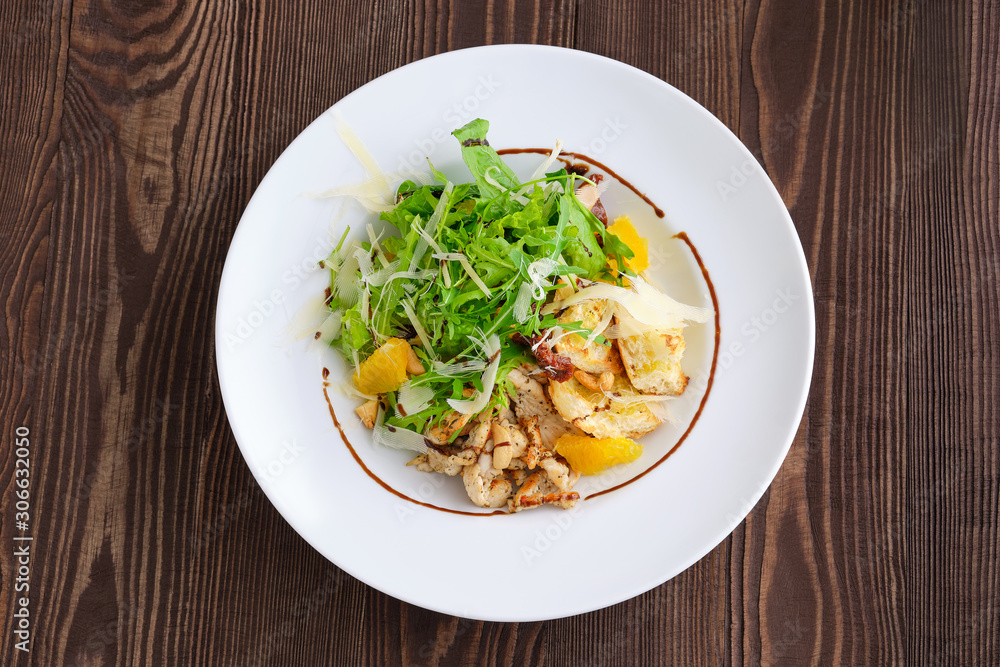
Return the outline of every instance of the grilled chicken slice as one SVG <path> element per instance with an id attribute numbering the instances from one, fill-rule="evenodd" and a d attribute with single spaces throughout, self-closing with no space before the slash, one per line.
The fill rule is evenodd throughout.
<path id="1" fill-rule="evenodd" d="M 515 388 L 516 392 L 512 398 L 516 415 L 521 422 L 531 417 L 537 418 L 537 424 L 541 437 L 542 444 L 549 449 L 553 448 L 556 440 L 563 434 L 570 433 L 579 435 L 580 431 L 569 423 L 555 410 L 542 385 L 530 377 L 521 369 L 513 369 L 508 376 Z"/>

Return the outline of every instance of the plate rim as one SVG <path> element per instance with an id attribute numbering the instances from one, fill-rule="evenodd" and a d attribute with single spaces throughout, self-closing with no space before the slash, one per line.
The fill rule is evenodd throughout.
<path id="1" fill-rule="evenodd" d="M 666 81 L 630 64 L 598 54 L 567 47 L 535 44 L 499 44 L 477 46 L 440 53 L 415 60 L 381 74 L 341 97 L 300 130 L 270 166 L 244 207 L 226 252 L 226 258 L 216 295 L 215 320 L 216 373 L 227 421 L 240 452 L 255 481 L 281 517 L 299 536 L 328 561 L 353 577 L 382 593 L 418 607 L 453 616 L 493 622 L 533 622 L 564 618 L 603 609 L 637 597 L 678 576 L 720 545 L 750 514 L 770 487 L 787 455 L 802 424 L 815 365 L 816 328 L 813 284 L 801 238 L 788 210 L 771 178 L 750 150 L 728 126 L 693 98 Z M 288 516 L 286 504 L 261 480 L 263 472 L 248 456 L 243 444 L 246 439 L 241 427 L 229 419 L 232 391 L 224 377 L 222 354 L 224 332 L 219 316 L 227 286 L 236 279 L 226 268 L 232 248 L 247 230 L 243 222 L 265 185 L 289 158 L 292 148 L 313 125 L 320 122 L 340 105 L 374 87 L 383 79 L 432 60 L 447 60 L 469 53 L 487 51 L 501 53 L 505 51 L 534 51 L 569 54 L 573 57 L 602 62 L 640 76 L 644 84 L 664 88 L 733 142 L 735 147 L 760 171 L 763 188 L 780 213 L 781 224 L 794 240 L 794 253 L 785 257 L 790 261 L 793 255 L 797 270 L 804 279 L 808 293 L 803 295 L 803 304 L 806 308 L 805 364 L 800 385 L 794 388 L 798 398 L 790 414 L 795 416 L 782 439 L 782 446 L 759 486 L 735 519 L 722 524 L 702 548 L 693 549 L 693 556 L 682 561 L 682 565 L 664 570 L 665 574 L 651 574 L 610 600 L 606 597 L 584 608 L 564 613 L 539 616 L 498 614 L 492 616 L 456 613 L 454 607 L 431 600 L 417 600 L 404 593 L 389 592 L 366 575 L 359 574 L 353 566 L 341 564 L 326 554 L 300 529 L 301 523 Z"/>

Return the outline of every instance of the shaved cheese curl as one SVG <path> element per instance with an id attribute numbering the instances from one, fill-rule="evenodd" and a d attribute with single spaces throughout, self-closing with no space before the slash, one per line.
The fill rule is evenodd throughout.
<path id="1" fill-rule="evenodd" d="M 438 273 L 432 270 L 419 270 L 417 271 L 398 271 L 387 276 L 385 280 L 385 284 L 398 279 L 402 279 L 419 280 L 424 281 L 433 279 Z M 404 288 L 408 291 L 414 290 L 416 286 L 404 284 Z"/>
<path id="2" fill-rule="evenodd" d="M 529 308 L 532 301 L 532 289 L 530 284 L 523 281 L 519 287 L 512 309 L 513 315 L 517 322 L 523 323 L 529 319 Z"/>
<path id="3" fill-rule="evenodd" d="M 427 386 L 413 386 L 410 381 L 406 381 L 399 389 L 397 395 L 397 400 L 398 404 L 406 415 L 411 415 L 420 412 L 430 406 L 435 394 L 434 390 Z"/>
<path id="4" fill-rule="evenodd" d="M 482 391 L 477 391 L 471 398 L 464 400 L 448 399 L 448 403 L 455 411 L 465 415 L 472 415 L 481 412 L 488 404 L 493 392 L 500 363 L 500 340 L 498 334 L 493 334 L 485 341 L 484 350 L 488 355 L 490 362 L 482 376 Z"/>
<path id="5" fill-rule="evenodd" d="M 654 416 L 662 422 L 663 421 L 673 424 L 676 419 L 673 413 L 669 408 L 666 402 L 647 402 L 647 407 Z"/>
<path id="6" fill-rule="evenodd" d="M 542 163 L 537 167 L 528 180 L 530 181 L 534 181 L 541 178 L 548 172 L 550 168 L 556 161 L 561 152 L 563 144 L 562 140 L 558 139 L 554 148 Z"/>
<path id="7" fill-rule="evenodd" d="M 323 322 L 318 329 L 319 339 L 324 343 L 328 344 L 339 336 L 342 324 L 343 312 L 338 310 L 330 314 Z"/>
<path id="8" fill-rule="evenodd" d="M 413 326 L 418 337 L 426 351 L 431 358 L 436 358 L 436 354 L 431 344 L 425 328 L 417 317 L 411 305 L 405 300 L 401 300 L 400 304 Z"/>
<path id="9" fill-rule="evenodd" d="M 652 414 L 659 419 L 671 423 L 675 423 L 675 418 L 672 412 L 669 408 L 668 403 L 678 398 L 672 395 L 650 395 L 638 393 L 629 393 L 624 395 L 603 391 L 604 396 L 612 402 L 624 405 L 633 405 L 641 403 L 645 404 Z"/>
<path id="10" fill-rule="evenodd" d="M 382 234 L 376 235 L 373 224 L 369 222 L 366 226 L 367 231 L 372 248 L 373 254 L 378 257 L 383 267 L 387 267 L 389 265 L 389 261 L 385 257 L 380 245 L 379 240 Z"/>
<path id="11" fill-rule="evenodd" d="M 342 142 L 361 164 L 370 178 L 361 183 L 334 188 L 310 195 L 316 197 L 348 196 L 353 198 L 368 210 L 374 212 L 391 211 L 395 206 L 395 193 L 389 185 L 388 179 L 379 167 L 376 161 L 359 138 L 345 121 L 338 111 L 334 111 L 335 128 Z"/>
<path id="12" fill-rule="evenodd" d="M 454 188 L 454 184 L 449 181 L 446 184 L 440 196 L 436 206 L 424 229 L 426 235 L 433 238 L 436 232 L 438 224 L 443 220 L 448 210 L 451 198 L 451 194 Z M 408 268 L 411 272 L 416 269 L 423 258 L 429 245 L 426 239 L 422 235 L 416 246 Z"/>
<path id="13" fill-rule="evenodd" d="M 426 453 L 428 449 L 424 435 L 399 427 L 384 425 L 384 409 L 380 406 L 375 426 L 373 430 L 373 439 L 375 443 L 389 448 L 414 451 L 420 453 Z"/>
<path id="14" fill-rule="evenodd" d="M 614 302 L 607 302 L 602 318 L 598 324 L 587 338 L 585 343 L 588 345 L 592 344 L 596 339 L 606 331 L 615 313 L 616 309 Z"/>
<path id="15" fill-rule="evenodd" d="M 453 377 L 457 376 L 485 370 L 487 363 L 481 360 L 472 360 L 463 362 L 447 364 L 440 362 L 433 362 L 431 370 L 437 374 L 446 377 Z"/>
<path id="16" fill-rule="evenodd" d="M 439 254 L 444 252 L 441 247 L 420 225 L 420 215 L 416 216 L 411 224 L 412 226 L 434 251 L 434 252 Z"/>
<path id="17" fill-rule="evenodd" d="M 466 256 L 462 253 L 442 253 L 431 255 L 437 259 L 459 262 L 470 278 L 488 298 L 492 298 L 492 293 L 490 289 L 476 272 Z"/>
<path id="18" fill-rule="evenodd" d="M 533 288 L 535 300 L 542 300 L 545 296 L 545 288 L 549 283 L 546 279 L 555 269 L 559 263 L 549 258 L 542 258 L 531 263 L 527 268 L 527 272 Z"/>
<path id="19" fill-rule="evenodd" d="M 376 286 L 384 285 L 388 281 L 391 276 L 395 275 L 400 263 L 398 259 L 390 263 L 379 256 L 383 261 L 383 267 L 379 269 L 367 277 L 366 281 L 369 285 Z"/>
<path id="20" fill-rule="evenodd" d="M 370 252 L 359 246 L 353 253 L 354 258 L 357 260 L 359 269 L 361 270 L 363 280 L 367 281 L 374 272 L 375 271 Z"/>
<path id="21" fill-rule="evenodd" d="M 609 188 L 609 181 L 603 180 L 595 186 L 589 183 L 580 186 L 574 193 L 577 199 L 589 210 L 593 208 L 598 201 L 600 196 Z"/>
<path id="22" fill-rule="evenodd" d="M 604 283 L 596 283 L 583 288 L 565 299 L 553 303 L 546 307 L 544 313 L 551 313 L 582 302 L 603 299 L 613 301 L 623 308 L 638 322 L 660 329 L 680 329 L 690 322 L 705 322 L 713 315 L 713 310 L 683 304 L 650 286 L 641 277 L 629 278 L 632 282 L 632 290 Z"/>
<path id="23" fill-rule="evenodd" d="M 337 273 L 333 283 L 332 294 L 338 298 L 345 309 L 352 307 L 356 304 L 361 293 L 362 280 L 354 273 L 357 269 L 357 262 L 352 256 L 343 265 Z"/>

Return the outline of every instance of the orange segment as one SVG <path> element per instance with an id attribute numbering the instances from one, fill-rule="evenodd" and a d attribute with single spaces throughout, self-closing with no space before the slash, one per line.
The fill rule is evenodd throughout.
<path id="1" fill-rule="evenodd" d="M 360 364 L 359 371 L 354 374 L 353 379 L 358 390 L 363 394 L 372 395 L 381 394 L 398 389 L 407 377 L 407 364 L 410 347 L 406 341 L 398 338 L 390 338 L 366 360 Z"/>
<path id="2" fill-rule="evenodd" d="M 625 260 L 627 266 L 637 274 L 649 267 L 648 248 L 648 241 L 639 234 L 628 216 L 620 216 L 614 220 L 613 224 L 608 227 L 608 231 L 614 234 L 634 252 L 634 258 Z"/>
<path id="3" fill-rule="evenodd" d="M 601 439 L 567 434 L 560 437 L 556 442 L 555 448 L 557 453 L 565 458 L 572 467 L 584 475 L 593 475 L 602 472 L 615 465 L 634 461 L 640 457 L 644 447 L 628 438 L 605 438 Z"/>

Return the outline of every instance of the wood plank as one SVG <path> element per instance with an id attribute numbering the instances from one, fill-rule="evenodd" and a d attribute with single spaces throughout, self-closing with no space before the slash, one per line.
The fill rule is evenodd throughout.
<path id="1" fill-rule="evenodd" d="M 57 193 L 61 167 L 59 149 L 68 43 L 68 4 L 61 3 L 8 2 L 0 10 L 0 25 L 4 26 L 0 48 L 0 163 L 0 270 L 3 316 L 0 326 L 0 417 L 4 445 L 0 450 L 0 505 L 3 509 L 0 533 L 7 555 L 0 559 L 0 580 L 5 584 L 0 609 L 4 630 L 0 639 L 0 656 L 16 656 L 14 626 L 16 561 L 10 554 L 16 530 L 15 511 L 15 428 L 29 428 L 32 505 L 29 509 L 28 534 L 36 534 L 43 528 L 45 512 L 37 477 L 48 434 L 38 419 L 41 408 L 38 397 L 45 382 L 46 369 L 72 351 L 75 343 L 71 331 L 68 337 L 53 336 L 47 308 L 53 297 L 48 278 L 54 267 L 50 249 L 52 234 L 58 230 Z M 96 302 L 78 302 L 79 311 L 100 311 Z"/>
<path id="2" fill-rule="evenodd" d="M 533 0 L 131 4 L 9 1 L 0 10 L 0 165 L 0 274 L 5 318 L 0 326 L 0 425 L 32 428 L 32 612 L 36 617 L 30 662 L 37 664 L 848 664 L 995 664 L 1000 662 L 1000 122 L 1000 5 L 990 0 L 959 3 L 760 0 L 687 3 Z M 662 78 L 697 100 L 741 136 L 778 187 L 803 241 L 817 306 L 817 354 L 812 391 L 800 433 L 771 488 L 731 537 L 689 570 L 645 594 L 597 612 L 545 623 L 482 624 L 404 604 L 355 580 L 319 555 L 286 524 L 253 480 L 228 427 L 215 377 L 213 339 L 215 297 L 228 244 L 246 202 L 280 152 L 313 118 L 359 85 L 415 59 L 469 45 L 530 41 L 569 46 L 617 58 Z M 13 453 L 0 448 L 0 542 L 12 543 Z M 14 655 L 10 626 L 4 626 L 0 656 Z M 0 557 L 0 582 L 13 580 L 10 555 Z"/>
<path id="3" fill-rule="evenodd" d="M 930 661 L 987 664 L 996 659 L 996 642 L 985 634 L 995 617 L 996 593 L 964 569 L 984 567 L 993 576 L 997 564 L 995 446 L 997 422 L 972 406 L 972 396 L 995 391 L 997 370 L 980 362 L 995 357 L 996 336 L 970 337 L 977 330 L 995 331 L 996 270 L 987 258 L 996 257 L 996 217 L 984 212 L 988 198 L 966 194 L 961 170 L 988 169 L 988 157 L 968 155 L 971 144 L 988 153 L 996 130 L 965 139 L 964 114 L 994 113 L 995 104 L 965 104 L 969 67 L 963 65 L 962 43 L 983 43 L 978 31 L 989 22 L 964 20 L 961 6 L 887 3 L 831 5 L 814 17 L 811 4 L 771 2 L 748 7 L 748 52 L 744 64 L 741 137 L 759 156 L 786 201 L 804 243 L 816 293 L 818 341 L 816 367 L 804 428 L 772 487 L 766 509 L 760 636 L 762 655 L 797 662 L 926 664 Z M 787 125 L 797 129 L 798 146 L 783 138 Z M 781 39 L 794 24 L 803 40 Z M 962 200 L 980 210 L 963 217 Z M 972 514 L 973 497 L 984 505 Z"/>

